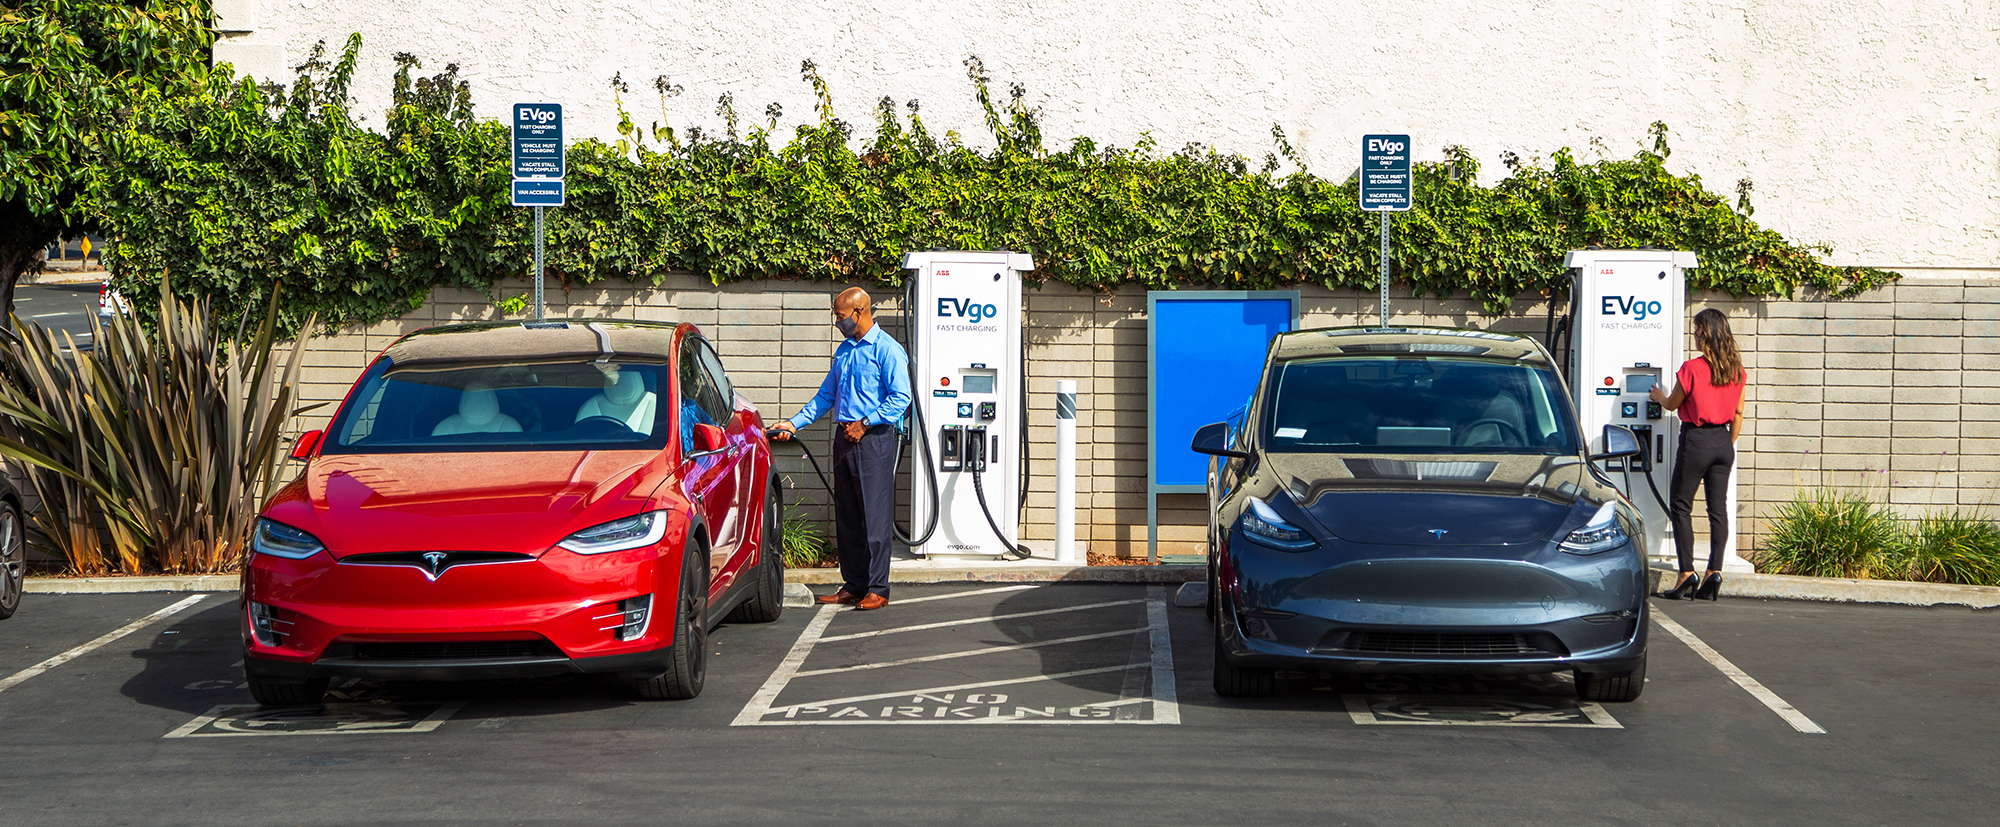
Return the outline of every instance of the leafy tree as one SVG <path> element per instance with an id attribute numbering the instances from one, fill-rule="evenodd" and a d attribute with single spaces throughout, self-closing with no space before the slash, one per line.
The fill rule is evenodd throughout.
<path id="1" fill-rule="evenodd" d="M 261 309 L 276 287 L 284 290 L 281 325 L 288 335 L 314 314 L 330 324 L 395 317 L 420 303 L 434 284 L 483 288 L 502 275 L 518 274 L 533 239 L 522 234 L 509 203 L 507 127 L 473 117 L 469 88 L 453 64 L 434 77 L 412 76 L 419 62 L 401 54 L 385 133 L 362 128 L 350 117 L 348 89 L 361 43 L 356 34 L 330 63 L 321 44 L 301 66 L 295 82 L 280 94 L 218 73 L 128 119 L 92 186 L 93 201 L 103 209 L 113 241 L 104 258 L 137 312 L 149 316 L 158 297 L 146 284 L 166 273 L 181 296 L 212 298 L 218 318 L 239 318 Z"/>
<path id="2" fill-rule="evenodd" d="M 206 75 L 213 38 L 209 0 L 0 0 L 0 313 L 11 314 L 15 286 L 19 278 L 44 266 L 37 253 L 56 240 L 98 230 L 98 222 L 86 196 L 87 183 L 105 149 L 112 127 L 143 106 Z"/>

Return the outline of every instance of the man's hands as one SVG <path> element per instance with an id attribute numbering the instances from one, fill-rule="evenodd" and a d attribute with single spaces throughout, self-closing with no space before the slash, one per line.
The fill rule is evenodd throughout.
<path id="1" fill-rule="evenodd" d="M 848 442 L 859 442 L 866 433 L 869 426 L 864 419 L 851 422 L 837 424 L 837 430 Z M 773 441 L 789 441 L 796 438 L 796 428 L 787 420 L 781 420 L 767 430 L 768 437 Z"/>

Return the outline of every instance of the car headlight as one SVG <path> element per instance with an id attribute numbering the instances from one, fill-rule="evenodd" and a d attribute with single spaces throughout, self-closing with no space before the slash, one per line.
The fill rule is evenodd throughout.
<path id="1" fill-rule="evenodd" d="M 1559 543 L 1563 551 L 1575 554 L 1592 554 L 1623 546 L 1629 541 L 1629 537 L 1618 520 L 1614 502 L 1605 502 L 1584 526 L 1572 532 Z"/>
<path id="2" fill-rule="evenodd" d="M 581 554 L 596 554 L 633 549 L 655 544 L 663 538 L 668 523 L 666 511 L 655 511 L 607 522 L 575 532 L 559 542 L 557 546 Z"/>
<path id="3" fill-rule="evenodd" d="M 254 552 L 287 559 L 304 559 L 322 551 L 326 548 L 318 539 L 309 533 L 266 518 L 259 518 L 252 536 L 251 545 Z"/>
<path id="4" fill-rule="evenodd" d="M 1246 535 L 1256 542 L 1284 551 L 1303 551 L 1317 547 L 1317 542 L 1305 531 L 1286 522 L 1269 504 L 1258 498 L 1248 498 L 1249 508 L 1242 515 L 1238 525 Z"/>

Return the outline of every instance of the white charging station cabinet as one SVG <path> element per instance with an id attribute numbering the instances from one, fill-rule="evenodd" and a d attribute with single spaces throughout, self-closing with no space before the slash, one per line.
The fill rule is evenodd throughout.
<path id="1" fill-rule="evenodd" d="M 907 253 L 903 265 L 916 281 L 909 315 L 916 379 L 913 404 L 923 406 L 927 440 L 913 443 L 913 451 L 927 443 L 937 474 L 938 523 L 930 539 L 914 551 L 927 558 L 962 556 L 997 558 L 1007 555 L 1007 548 L 995 534 L 994 525 L 1009 543 L 1018 543 L 1021 458 L 1018 454 L 1025 417 L 1022 404 L 1025 376 L 1022 360 L 1022 272 L 1034 269 L 1031 255 L 1004 251 L 934 252 Z M 918 456 L 911 456 L 911 525 L 922 526 L 929 519 L 930 489 Z M 984 494 L 983 510 L 973 482 L 975 471 Z"/>
<path id="2" fill-rule="evenodd" d="M 1668 516 L 1653 493 L 1670 502 L 1671 465 L 1678 446 L 1679 418 L 1649 399 L 1648 391 L 1656 385 L 1671 394 L 1676 371 L 1685 358 L 1685 271 L 1697 267 L 1696 254 L 1685 251 L 1597 249 L 1569 251 L 1565 263 L 1574 272 L 1573 349 L 1570 374 L 1581 424 L 1592 453 L 1602 452 L 1604 425 L 1631 427 L 1645 447 L 1645 463 L 1638 458 L 1608 461 L 1606 469 L 1641 513 L 1651 555 L 1657 558 L 1674 556 Z M 1734 510 L 1734 476 L 1732 472 L 1730 506 Z M 1706 558 L 1705 544 L 1696 556 Z"/>

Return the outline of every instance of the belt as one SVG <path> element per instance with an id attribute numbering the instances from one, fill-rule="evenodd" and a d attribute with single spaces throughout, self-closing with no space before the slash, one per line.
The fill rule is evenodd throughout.
<path id="1" fill-rule="evenodd" d="M 1683 428 L 1688 429 L 1708 429 L 1729 427 L 1730 423 L 1721 423 L 1707 424 L 1688 422 L 1683 422 Z"/>

